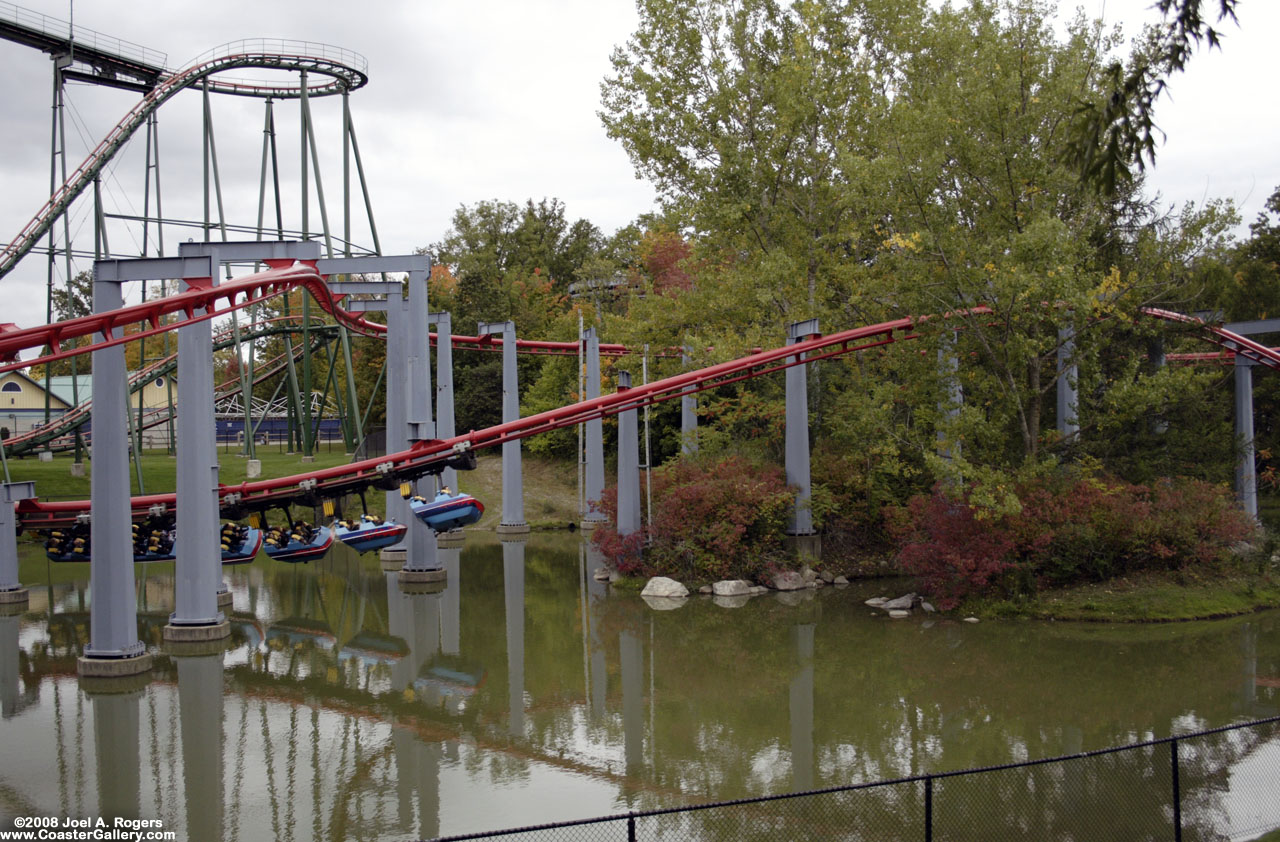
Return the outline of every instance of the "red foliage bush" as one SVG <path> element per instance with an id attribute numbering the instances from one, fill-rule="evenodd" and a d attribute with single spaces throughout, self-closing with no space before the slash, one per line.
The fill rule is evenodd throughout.
<path id="1" fill-rule="evenodd" d="M 992 590 L 1010 594 L 1086 581 L 1098 581 L 1143 570 L 1178 568 L 1190 564 L 1210 564 L 1222 558 L 1230 546 L 1248 536 L 1255 527 L 1225 489 L 1197 480 L 1163 480 L 1152 486 L 1132 485 L 1104 478 L 1059 476 L 1022 483 L 1017 490 L 1022 506 L 1018 514 L 980 518 L 978 510 L 963 497 L 955 499 L 938 486 L 930 496 L 918 496 L 889 514 L 890 530 L 900 544 L 899 559 L 905 571 L 915 576 L 941 607 L 950 608 L 967 596 Z"/>
<path id="2" fill-rule="evenodd" d="M 610 522 L 594 530 L 594 544 L 626 575 L 672 575 L 703 579 L 736 578 L 755 579 L 781 550 L 784 531 L 794 498 L 780 466 L 759 465 L 741 456 L 729 456 L 719 460 L 683 459 L 653 471 L 653 496 L 655 503 L 649 545 L 641 556 L 644 536 L 639 533 L 623 537 L 616 532 L 617 499 L 616 488 L 607 488 L 600 505 Z"/>

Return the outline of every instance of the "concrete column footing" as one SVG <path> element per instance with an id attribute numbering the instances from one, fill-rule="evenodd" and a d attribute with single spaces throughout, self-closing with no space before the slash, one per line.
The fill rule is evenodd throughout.
<path id="1" fill-rule="evenodd" d="M 496 533 L 501 535 L 506 534 L 525 534 L 530 532 L 530 526 L 526 523 L 520 523 L 516 524 L 499 524 L 496 528 Z"/>
<path id="2" fill-rule="evenodd" d="M 465 533 L 461 528 L 437 535 L 437 546 L 449 548 L 454 547 L 462 547 L 465 543 Z"/>
<path id="3" fill-rule="evenodd" d="M 233 602 L 233 595 L 229 590 L 217 592 L 217 604 L 219 608 L 230 606 Z"/>
<path id="4" fill-rule="evenodd" d="M 29 599 L 29 592 L 27 588 L 19 588 L 12 590 L 0 591 L 0 605 L 21 604 L 27 603 Z"/>
<path id="5" fill-rule="evenodd" d="M 222 622 L 208 625 L 183 625 L 167 624 L 163 630 L 163 639 L 167 642 L 183 643 L 198 642 L 205 642 L 224 639 L 230 635 L 230 626 L 229 621 L 223 620 Z"/>
<path id="6" fill-rule="evenodd" d="M 153 657 L 149 652 L 137 656 L 122 658 L 107 658 L 80 656 L 77 660 L 77 673 L 83 678 L 106 679 L 133 676 L 149 672 L 153 664 Z"/>
<path id="7" fill-rule="evenodd" d="M 447 571 L 442 568 L 439 569 L 425 569 L 421 570 L 407 569 L 400 569 L 397 580 L 402 584 L 417 584 L 440 583 L 447 581 Z"/>

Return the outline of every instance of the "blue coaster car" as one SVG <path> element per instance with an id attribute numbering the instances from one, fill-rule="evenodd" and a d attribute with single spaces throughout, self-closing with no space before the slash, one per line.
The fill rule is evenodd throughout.
<path id="1" fill-rule="evenodd" d="M 391 546 L 399 542 L 407 531 L 407 524 L 400 524 L 393 521 L 385 521 L 374 515 L 365 514 L 358 520 L 336 520 L 331 528 L 338 539 L 360 553 L 376 550 Z"/>
<path id="2" fill-rule="evenodd" d="M 134 562 L 171 561 L 175 559 L 175 531 L 172 526 L 166 527 L 161 524 L 140 524 L 134 523 L 132 527 Z"/>
<path id="3" fill-rule="evenodd" d="M 420 496 L 411 497 L 410 507 L 414 514 L 436 532 L 447 532 L 479 521 L 485 510 L 482 504 L 469 494 L 450 494 L 446 488 L 436 495 L 435 499 L 430 501 Z"/>
<path id="4" fill-rule="evenodd" d="M 316 527 L 305 523 L 285 527 L 274 527 L 269 530 L 264 540 L 264 550 L 269 557 L 278 560 L 293 563 L 307 562 L 320 558 L 326 554 L 335 539 L 333 533 L 327 526 Z"/>
<path id="5" fill-rule="evenodd" d="M 250 562 L 256 555 L 263 543 L 264 536 L 262 530 L 237 524 L 225 524 L 222 528 L 220 537 L 222 564 L 236 564 Z"/>
<path id="6" fill-rule="evenodd" d="M 77 524 L 70 527 L 55 529 L 47 533 L 45 548 L 48 559 L 55 562 L 88 562 L 90 558 L 90 532 L 88 524 Z"/>

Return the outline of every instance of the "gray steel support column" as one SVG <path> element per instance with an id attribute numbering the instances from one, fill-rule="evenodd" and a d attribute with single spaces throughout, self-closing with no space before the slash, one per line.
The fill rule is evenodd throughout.
<path id="1" fill-rule="evenodd" d="M 151 658 L 138 638 L 132 537 L 128 445 L 126 422 L 128 388 L 123 344 L 93 350 L 94 433 L 91 445 L 91 489 L 90 640 L 77 664 L 80 675 L 134 674 L 150 670 Z M 123 302 L 119 281 L 105 278 L 107 260 L 95 262 L 94 311 L 98 314 L 121 308 Z M 119 337 L 123 332 L 116 328 L 111 335 Z M 121 757 L 111 762 L 126 762 Z"/>
<path id="2" fill-rule="evenodd" d="M 173 658 L 176 663 L 181 726 L 182 759 L 187 825 L 190 836 L 222 840 L 224 823 L 223 784 L 223 659 L 221 654 Z"/>
<path id="3" fill-rule="evenodd" d="M 810 535 L 814 533 L 810 506 L 811 492 L 807 384 L 807 364 L 798 364 L 785 370 L 785 392 L 786 420 L 785 443 L 785 471 L 787 484 L 797 488 L 794 512 L 786 534 L 793 535 Z M 793 345 L 819 334 L 818 320 L 812 319 L 788 325 L 787 345 Z M 798 357 L 787 357 L 787 363 L 794 362 Z"/>
<path id="4" fill-rule="evenodd" d="M 1059 378 L 1057 384 L 1057 429 L 1062 438 L 1066 439 L 1077 435 L 1079 431 L 1078 414 L 1078 367 L 1074 360 L 1075 350 L 1074 342 L 1075 332 L 1073 327 L 1067 326 L 1059 329 L 1059 344 L 1057 354 Z"/>
<path id="5" fill-rule="evenodd" d="M 639 532 L 641 527 L 639 459 L 637 412 L 633 407 L 618 413 L 618 473 L 617 510 L 617 533 L 623 537 Z M 618 393 L 631 389 L 631 376 L 629 372 L 618 372 Z"/>
<path id="6" fill-rule="evenodd" d="M 34 482 L 0 483 L 0 605 L 9 605 L 26 603 L 29 598 L 28 590 L 22 587 L 19 578 L 19 567 L 16 542 L 16 515 L 14 506 L 18 501 L 35 497 Z"/>
<path id="7" fill-rule="evenodd" d="M 222 587 L 219 538 L 218 468 L 214 405 L 212 322 L 205 320 L 178 328 L 178 439 L 182 443 L 177 465 L 177 510 L 175 548 L 175 608 L 164 631 L 165 639 L 179 641 L 219 639 L 230 635 L 230 628 L 217 604 L 217 594 Z M 214 275 L 193 285 L 194 278 L 184 279 L 179 287 L 182 292 L 199 285 L 217 285 L 218 258 L 213 257 Z"/>
<path id="8" fill-rule="evenodd" d="M 523 503 L 521 441 L 515 440 L 502 443 L 503 502 L 502 517 L 496 532 L 509 534 L 529 532 L 529 527 L 525 521 Z M 514 322 L 509 321 L 501 323 L 480 323 L 479 336 L 501 335 L 503 344 L 503 409 L 502 420 L 504 424 L 519 420 L 519 400 L 516 355 L 516 334 Z"/>
<path id="9" fill-rule="evenodd" d="M 387 326 L 386 431 L 385 433 L 387 454 L 407 449 L 407 398 L 404 387 L 407 382 L 406 360 L 407 344 L 404 327 L 403 296 L 398 290 L 387 294 Z M 398 489 L 386 492 L 385 499 L 387 517 L 402 523 L 411 523 L 415 519 Z M 407 540 L 399 543 L 393 549 L 407 550 Z"/>
<path id="10" fill-rule="evenodd" d="M 436 437 L 440 439 L 448 439 L 456 436 L 452 349 L 451 314 L 446 312 L 430 314 L 429 320 L 436 328 L 437 339 L 436 348 Z M 456 469 L 450 467 L 444 469 L 440 477 L 441 484 L 457 492 L 458 486 Z"/>
<path id="11" fill-rule="evenodd" d="M 587 508 L 583 523 L 591 528 L 607 520 L 599 508 L 599 502 L 603 496 L 605 485 L 605 470 L 603 442 L 602 419 L 596 418 L 585 422 L 585 442 L 586 460 L 584 482 L 584 491 Z M 585 399 L 591 400 L 601 396 L 601 380 L 599 340 L 597 330 L 593 327 L 584 330 L 586 364 Z"/>
<path id="12" fill-rule="evenodd" d="M 695 387 L 690 386 L 690 393 L 682 396 L 681 405 L 682 454 L 692 454 L 698 450 L 697 439 L 697 400 L 691 389 Z M 682 349 L 681 360 L 686 367 L 690 361 L 688 353 L 689 348 Z"/>
<path id="13" fill-rule="evenodd" d="M 957 336 L 954 331 L 944 335 L 939 345 L 938 354 L 938 364 L 939 372 L 946 398 L 939 402 L 939 415 L 945 417 L 947 424 L 953 423 L 959 415 L 963 400 L 963 395 L 958 376 L 959 364 L 955 349 Z M 944 459 L 949 461 L 960 449 L 959 441 L 951 442 L 949 438 L 951 432 L 940 426 L 937 432 L 938 454 Z"/>
<path id="14" fill-rule="evenodd" d="M 410 299 L 405 299 L 400 282 L 331 281 L 327 284 L 335 293 L 385 296 L 382 300 L 355 300 L 346 304 L 350 312 L 384 311 L 387 315 L 386 410 L 386 449 L 389 454 L 408 449 L 411 441 L 434 436 L 430 410 L 430 391 L 427 280 L 431 260 L 425 255 L 317 259 L 317 269 L 326 276 L 367 274 L 408 271 Z M 441 575 L 437 559 L 435 534 L 413 515 L 408 503 L 396 488 L 385 493 L 386 517 L 408 525 L 406 536 L 399 544 L 380 551 L 381 560 L 389 565 L 403 564 L 401 581 L 440 581 Z"/>
<path id="15" fill-rule="evenodd" d="M 1249 515 L 1256 519 L 1258 512 L 1255 448 L 1255 437 L 1252 388 L 1252 372 L 1253 362 L 1238 354 L 1235 358 L 1235 390 L 1236 436 L 1241 450 L 1236 470 L 1236 492 L 1242 506 Z"/>
<path id="16" fill-rule="evenodd" d="M 428 265 L 410 270 L 408 277 L 409 294 L 402 311 L 401 329 L 404 334 L 404 379 L 397 382 L 403 384 L 405 421 L 401 432 L 403 446 L 396 449 L 408 449 L 414 442 L 436 438 L 431 409 L 431 373 L 429 340 Z M 437 533 L 412 515 L 406 500 L 400 499 L 404 520 L 400 521 L 409 525 L 406 540 L 408 551 L 400 577 L 401 582 L 418 581 L 430 571 L 429 581 L 438 581 L 437 574 L 443 574 L 438 556 Z"/>
<path id="17" fill-rule="evenodd" d="M 523 540 L 502 541 L 509 694 L 509 735 L 522 739 L 525 731 L 524 724 L 525 596 L 525 545 Z"/>
<path id="18" fill-rule="evenodd" d="M 1157 336 L 1150 341 L 1148 354 L 1152 369 L 1158 372 L 1166 366 L 1166 357 L 1162 337 Z M 1152 424 L 1152 431 L 1160 436 L 1168 432 L 1168 422 L 1161 417 Z"/>

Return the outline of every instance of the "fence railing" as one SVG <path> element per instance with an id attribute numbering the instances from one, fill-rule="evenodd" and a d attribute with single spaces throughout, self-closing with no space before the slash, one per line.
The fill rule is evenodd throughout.
<path id="1" fill-rule="evenodd" d="M 1254 840 L 1280 827 L 1280 716 L 1155 740 L 1050 758 L 802 792 L 643 811 L 484 832 L 437 837 L 436 842 L 499 838 L 528 842 L 674 840 L 745 840 L 820 839 L 898 841 L 1024 839 L 1135 840 Z"/>

